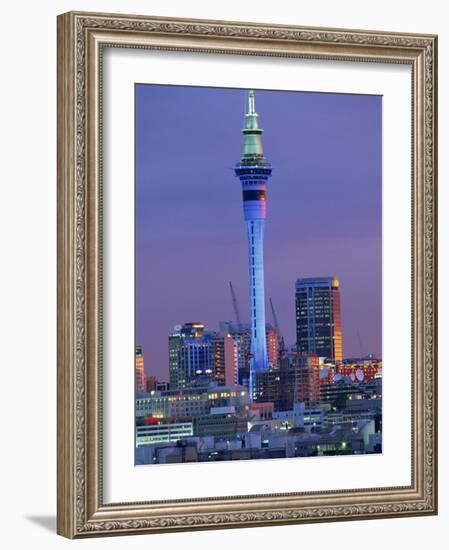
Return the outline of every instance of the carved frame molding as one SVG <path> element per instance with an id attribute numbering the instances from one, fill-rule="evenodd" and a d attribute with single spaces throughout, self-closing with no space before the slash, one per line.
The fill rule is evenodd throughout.
<path id="1" fill-rule="evenodd" d="M 436 144 L 436 66 L 437 36 L 257 24 L 70 12 L 58 17 L 58 533 L 71 538 L 104 535 L 237 527 L 433 514 L 437 513 L 436 336 Z M 102 497 L 102 252 L 102 185 L 101 128 L 102 52 L 104 47 L 150 48 L 227 54 L 302 57 L 363 62 L 406 63 L 412 66 L 413 186 L 412 316 L 413 326 L 412 426 L 414 434 L 411 453 L 413 477 L 412 486 L 296 494 L 260 495 L 139 503 L 104 504 Z"/>

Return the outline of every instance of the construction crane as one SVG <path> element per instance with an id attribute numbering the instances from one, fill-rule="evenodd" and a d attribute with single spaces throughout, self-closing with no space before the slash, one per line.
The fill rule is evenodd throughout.
<path id="1" fill-rule="evenodd" d="M 237 326 L 238 332 L 242 332 L 243 328 L 243 326 L 241 320 L 237 299 L 233 287 L 232 282 L 229 282 L 230 289 L 233 306 L 236 320 L 237 322 Z"/>
<path id="2" fill-rule="evenodd" d="M 269 299 L 272 316 L 275 328 L 277 335 L 279 350 L 281 354 L 284 350 L 284 341 L 280 333 L 279 326 L 276 314 L 273 303 L 271 297 Z"/>

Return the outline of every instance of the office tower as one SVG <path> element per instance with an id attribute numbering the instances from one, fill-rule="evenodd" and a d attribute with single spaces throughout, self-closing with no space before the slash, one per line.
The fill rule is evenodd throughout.
<path id="1" fill-rule="evenodd" d="M 213 368 L 210 341 L 209 335 L 205 333 L 205 325 L 198 323 L 187 323 L 181 326 L 176 326 L 173 334 L 169 336 L 169 361 L 170 389 L 184 388 L 190 386 L 195 379 L 204 378 L 212 378 Z"/>
<path id="2" fill-rule="evenodd" d="M 141 346 L 136 346 L 135 369 L 135 392 L 145 392 L 146 390 L 145 378 L 144 363 L 144 359 Z"/>
<path id="3" fill-rule="evenodd" d="M 296 320 L 297 348 L 298 352 L 317 355 L 325 358 L 333 363 L 339 363 L 343 360 L 342 341 L 342 329 L 340 307 L 340 299 L 339 280 L 333 277 L 320 277 L 318 278 L 305 278 L 296 280 Z"/>
<path id="4" fill-rule="evenodd" d="M 249 389 L 249 366 L 251 342 L 250 327 L 245 324 L 240 324 L 238 325 L 228 321 L 221 321 L 219 325 L 220 332 L 231 335 L 237 347 L 237 378 L 238 384 L 245 386 Z"/>
<path id="5" fill-rule="evenodd" d="M 267 351 L 268 363 L 270 367 L 277 368 L 278 366 L 278 359 L 279 351 L 278 340 L 279 336 L 275 328 L 268 324 L 267 323 L 266 327 Z"/>
<path id="6" fill-rule="evenodd" d="M 176 326 L 173 334 L 169 336 L 169 355 L 170 389 L 179 389 L 201 384 L 208 385 L 211 381 L 223 385 L 235 384 L 237 380 L 237 369 L 238 355 L 237 344 L 230 335 L 207 331 L 205 325 L 198 323 L 187 323 L 181 326 Z"/>
<path id="7" fill-rule="evenodd" d="M 245 126 L 242 131 L 244 138 L 243 152 L 240 161 L 235 166 L 235 173 L 241 182 L 243 197 L 244 215 L 247 231 L 249 251 L 249 274 L 251 330 L 250 391 L 253 395 L 255 373 L 265 371 L 268 367 L 267 348 L 265 326 L 264 266 L 263 257 L 263 241 L 266 212 L 266 185 L 272 171 L 271 164 L 266 161 L 263 150 L 262 141 L 263 130 L 259 127 L 258 116 L 255 110 L 255 102 L 254 93 L 251 89 L 248 93 L 248 107 L 245 119 Z"/>
<path id="8" fill-rule="evenodd" d="M 221 334 L 217 333 L 212 336 L 211 341 L 214 370 L 214 380 L 222 385 L 235 385 L 238 381 L 238 345 L 234 340 L 230 334 Z"/>

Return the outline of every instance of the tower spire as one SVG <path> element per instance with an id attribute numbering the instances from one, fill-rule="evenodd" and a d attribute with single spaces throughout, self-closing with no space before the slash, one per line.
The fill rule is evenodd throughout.
<path id="1" fill-rule="evenodd" d="M 247 112 L 245 116 L 245 130 L 259 130 L 258 121 L 258 115 L 255 110 L 255 96 L 253 90 L 248 90 L 248 101 Z"/>
<path id="2" fill-rule="evenodd" d="M 252 114 L 255 113 L 255 103 L 254 92 L 253 90 L 249 90 L 248 93 L 248 114 Z"/>
<path id="3" fill-rule="evenodd" d="M 244 142 L 242 162 L 249 160 L 250 157 L 254 157 L 254 160 L 260 160 L 264 156 L 261 136 L 263 131 L 259 126 L 258 115 L 255 109 L 255 95 L 253 90 L 249 90 L 248 95 L 247 112 L 245 115 L 245 126 L 242 131 L 244 138 Z"/>

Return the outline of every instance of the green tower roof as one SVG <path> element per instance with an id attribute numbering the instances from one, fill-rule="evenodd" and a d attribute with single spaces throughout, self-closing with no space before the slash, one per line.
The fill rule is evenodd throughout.
<path id="1" fill-rule="evenodd" d="M 245 126 L 242 131 L 244 138 L 244 142 L 242 160 L 247 159 L 249 157 L 263 157 L 263 149 L 261 136 L 263 131 L 259 126 L 258 115 L 255 109 L 255 95 L 253 90 L 248 90 L 248 97 L 247 112 L 245 115 Z"/>

